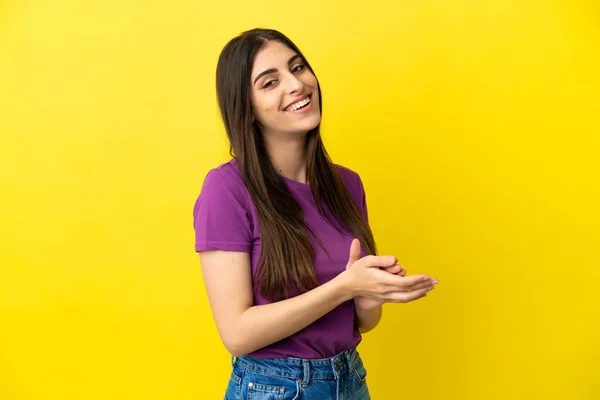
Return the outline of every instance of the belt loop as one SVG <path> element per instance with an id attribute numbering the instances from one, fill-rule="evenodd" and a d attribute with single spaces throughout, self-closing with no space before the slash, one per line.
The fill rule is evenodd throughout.
<path id="1" fill-rule="evenodd" d="M 303 364 L 303 378 L 302 383 L 303 387 L 305 387 L 309 385 L 311 377 L 310 370 L 310 361 L 305 359 L 302 360 Z"/>
<path id="2" fill-rule="evenodd" d="M 349 361 L 349 363 L 351 371 L 354 371 L 358 362 L 359 358 L 359 355 L 356 349 L 357 348 L 352 348 L 349 353 L 348 355 Z"/>
<path id="3" fill-rule="evenodd" d="M 237 361 L 237 357 L 233 356 L 231 358 L 231 363 L 232 367 L 235 366 Z"/>
<path id="4" fill-rule="evenodd" d="M 349 351 L 344 352 L 344 360 L 347 366 L 348 370 L 348 372 L 352 372 L 354 368 L 354 366 L 352 360 L 352 349 L 348 350 Z"/>

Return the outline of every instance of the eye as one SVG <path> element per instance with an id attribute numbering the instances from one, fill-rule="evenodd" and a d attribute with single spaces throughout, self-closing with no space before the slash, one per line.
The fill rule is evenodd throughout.
<path id="1" fill-rule="evenodd" d="M 262 87 L 263 89 L 271 87 L 276 84 L 276 79 L 272 79 L 270 80 L 265 82 Z"/>
<path id="2" fill-rule="evenodd" d="M 301 72 L 303 69 L 304 71 L 305 65 L 303 64 L 299 64 L 292 67 L 291 72 L 294 73 Z"/>

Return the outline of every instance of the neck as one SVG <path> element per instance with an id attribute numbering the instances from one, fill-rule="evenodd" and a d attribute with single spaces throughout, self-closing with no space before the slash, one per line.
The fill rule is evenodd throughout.
<path id="1" fill-rule="evenodd" d="M 268 137 L 265 136 L 265 146 L 273 166 L 279 175 L 292 180 L 303 183 L 307 183 L 307 179 L 306 175 L 307 169 L 306 152 L 305 148 L 306 140 L 306 135 L 302 135 L 294 138 Z"/>

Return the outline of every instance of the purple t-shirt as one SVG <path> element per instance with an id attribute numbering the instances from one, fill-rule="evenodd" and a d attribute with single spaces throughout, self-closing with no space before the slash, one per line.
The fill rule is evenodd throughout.
<path id="1" fill-rule="evenodd" d="M 236 158 L 209 171 L 204 181 L 203 187 L 194 207 L 195 248 L 197 252 L 205 250 L 219 250 L 245 252 L 251 253 L 251 262 L 252 274 L 256 271 L 261 244 L 261 238 L 256 210 L 244 182 Z M 249 354 L 254 357 L 261 358 L 291 357 L 308 359 L 327 358 L 356 346 L 361 340 L 361 335 L 355 326 L 354 302 L 352 300 L 343 303 L 307 327 L 288 337 Z M 331 258 L 327 255 L 312 235 L 310 235 L 316 253 L 314 268 L 318 282 L 322 284 L 332 279 L 345 270 L 347 264 L 352 235 L 338 232 L 319 214 L 309 185 L 282 177 L 293 197 L 298 201 L 304 212 L 304 220 L 313 229 L 327 249 Z M 358 174 L 344 167 L 336 165 L 337 171 L 355 203 L 366 218 L 367 214 L 365 194 L 361 180 Z M 254 305 L 260 305 L 270 302 L 254 291 Z M 362 255 L 366 254 L 363 248 Z"/>

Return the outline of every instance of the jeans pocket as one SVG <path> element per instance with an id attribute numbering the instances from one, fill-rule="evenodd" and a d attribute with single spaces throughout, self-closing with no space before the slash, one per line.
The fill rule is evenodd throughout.
<path id="1" fill-rule="evenodd" d="M 366 378 L 367 372 L 363 365 L 362 360 L 358 359 L 358 360 L 354 366 L 354 368 L 353 372 L 356 379 L 359 383 L 364 384 L 366 383 Z"/>
<path id="2" fill-rule="evenodd" d="M 233 367 L 228 384 L 225 395 L 225 400 L 236 400 L 241 399 L 241 385 L 244 373 L 243 369 L 242 369 L 237 365 Z"/>
<path id="3" fill-rule="evenodd" d="M 247 391 L 247 400 L 295 400 L 300 398 L 300 384 L 294 379 L 256 373 L 252 372 L 248 372 L 244 377 L 243 383 L 245 391 Z"/>

